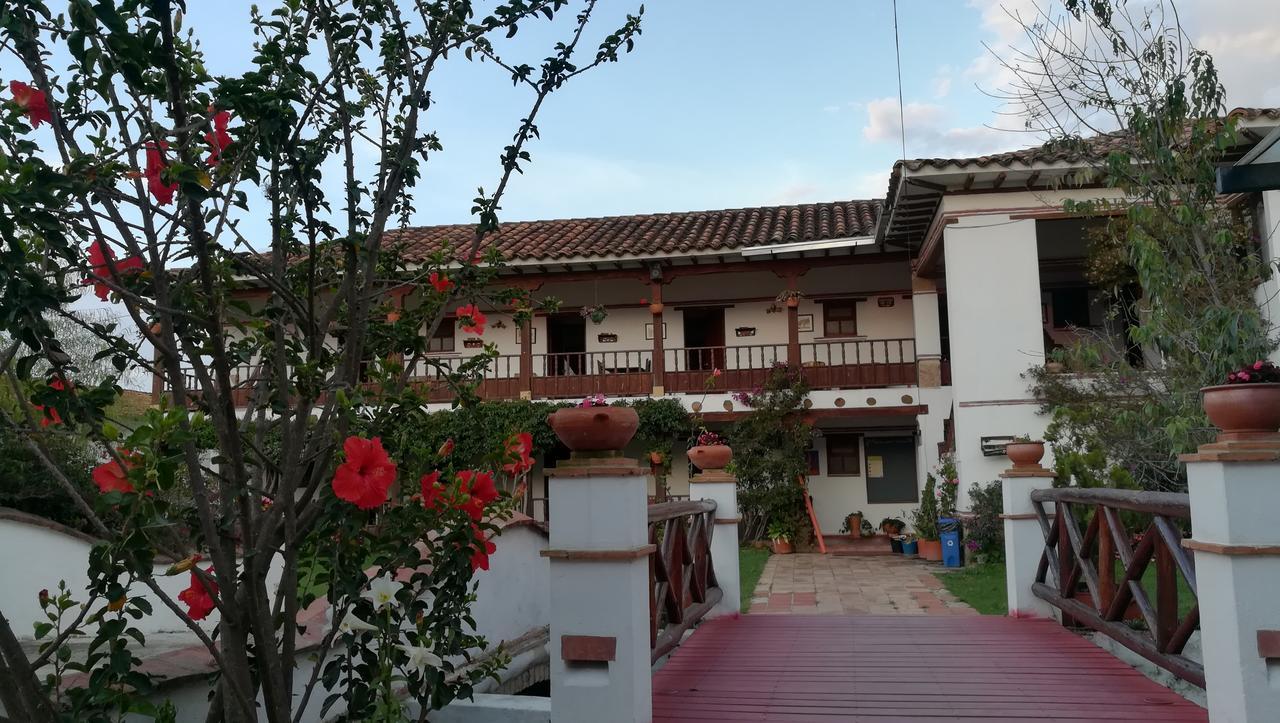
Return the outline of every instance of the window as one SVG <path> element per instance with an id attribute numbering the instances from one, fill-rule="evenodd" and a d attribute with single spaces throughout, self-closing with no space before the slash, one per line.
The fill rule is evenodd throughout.
<path id="1" fill-rule="evenodd" d="M 442 320 L 432 338 L 428 340 L 427 347 L 427 352 L 453 352 L 455 349 L 455 331 L 457 322 L 456 319 L 450 317 Z"/>
<path id="2" fill-rule="evenodd" d="M 852 337 L 857 335 L 856 312 L 857 301 L 852 299 L 823 302 L 824 327 L 823 332 L 825 337 Z"/>
<path id="3" fill-rule="evenodd" d="M 1060 329 L 1072 327 L 1079 327 L 1083 328 L 1092 327 L 1088 289 L 1083 287 L 1054 289 L 1050 291 L 1053 327 Z"/>
<path id="4" fill-rule="evenodd" d="M 826 436 L 827 442 L 827 472 L 829 476 L 859 476 L 861 472 L 861 435 L 855 434 L 831 434 Z"/>

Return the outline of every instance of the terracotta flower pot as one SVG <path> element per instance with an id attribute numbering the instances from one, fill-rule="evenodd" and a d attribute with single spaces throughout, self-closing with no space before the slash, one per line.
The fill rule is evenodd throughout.
<path id="1" fill-rule="evenodd" d="M 850 537 L 857 538 L 861 538 L 862 514 L 851 514 L 846 517 L 846 524 L 849 530 Z"/>
<path id="2" fill-rule="evenodd" d="M 1035 467 L 1044 456 L 1044 442 L 1040 441 L 1032 442 L 1016 442 L 1006 445 L 1006 454 L 1013 463 L 1013 467 Z"/>
<path id="3" fill-rule="evenodd" d="M 559 409 L 548 416 L 547 421 L 562 443 L 572 451 L 609 451 L 622 450 L 635 434 L 638 426 L 638 416 L 635 410 L 629 407 L 601 407 L 571 408 Z"/>
<path id="4" fill-rule="evenodd" d="M 660 302 L 653 302 L 655 303 L 650 303 L 648 307 L 651 314 L 656 315 L 662 313 L 664 309 L 664 304 Z"/>
<path id="5" fill-rule="evenodd" d="M 799 297 L 791 297 L 786 299 L 785 303 L 787 307 L 795 308 L 799 306 Z"/>
<path id="6" fill-rule="evenodd" d="M 701 470 L 721 470 L 732 460 L 732 449 L 727 445 L 719 445 L 700 445 L 690 448 L 687 453 L 690 460 Z"/>
<path id="7" fill-rule="evenodd" d="M 654 451 L 649 452 L 649 460 L 651 464 L 656 465 L 662 465 L 664 461 L 662 453 Z"/>
<path id="8" fill-rule="evenodd" d="M 1280 427 L 1280 383 L 1251 383 L 1204 387 L 1201 391 L 1203 395 L 1203 406 L 1211 422 L 1222 430 L 1219 439 L 1236 440 L 1260 437 L 1275 434 Z"/>
<path id="9" fill-rule="evenodd" d="M 940 540 L 930 540 L 920 539 L 918 542 L 918 551 L 919 557 L 928 561 L 939 562 L 942 558 L 942 549 Z"/>
<path id="10" fill-rule="evenodd" d="M 794 550 L 792 543 L 787 540 L 773 540 L 771 543 L 771 549 L 773 553 L 779 555 L 792 554 Z"/>

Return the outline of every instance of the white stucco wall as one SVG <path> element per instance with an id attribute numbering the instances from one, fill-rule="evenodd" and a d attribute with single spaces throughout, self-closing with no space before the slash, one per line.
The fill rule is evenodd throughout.
<path id="1" fill-rule="evenodd" d="M 1264 260 L 1270 265 L 1272 277 L 1258 287 L 1256 297 L 1273 334 L 1280 330 L 1280 270 L 1275 266 L 1280 260 L 1280 189 L 1263 192 L 1259 222 L 1261 228 L 1260 251 Z M 1271 358 L 1275 360 L 1280 359 L 1280 355 L 1274 350 Z"/>

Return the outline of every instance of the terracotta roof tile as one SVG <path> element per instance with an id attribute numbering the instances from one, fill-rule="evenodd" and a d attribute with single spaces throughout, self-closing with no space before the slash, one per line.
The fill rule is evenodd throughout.
<path id="1" fill-rule="evenodd" d="M 882 203 L 878 200 L 859 200 L 784 206 L 576 219 L 512 222 L 503 224 L 495 239 L 497 247 L 509 261 L 563 260 L 573 258 L 650 258 L 682 253 L 690 254 L 733 250 L 783 243 L 814 241 L 873 235 Z M 423 260 L 435 252 L 467 244 L 475 230 L 471 224 L 458 224 L 407 228 L 390 233 L 390 241 L 404 243 L 407 260 Z"/>

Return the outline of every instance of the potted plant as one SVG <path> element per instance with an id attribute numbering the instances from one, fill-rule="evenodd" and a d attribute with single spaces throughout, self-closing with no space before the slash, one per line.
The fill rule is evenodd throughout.
<path id="1" fill-rule="evenodd" d="M 900 535 L 905 528 L 905 523 L 902 519 L 893 517 L 886 517 L 879 523 L 879 528 L 882 533 L 891 536 Z"/>
<path id="2" fill-rule="evenodd" d="M 770 539 L 772 552 L 775 554 L 791 554 L 793 551 L 792 540 L 793 536 L 790 525 L 781 520 L 776 520 L 768 526 L 767 534 Z"/>
<path id="3" fill-rule="evenodd" d="M 1206 387 L 1201 390 L 1203 397 L 1203 407 L 1211 422 L 1220 429 L 1219 440 L 1238 440 L 1263 437 L 1275 434 L 1280 427 L 1280 370 L 1270 362 L 1261 360 L 1228 374 L 1225 384 Z"/>
<path id="4" fill-rule="evenodd" d="M 847 514 L 841 532 L 849 534 L 850 537 L 856 538 L 861 536 L 864 516 L 861 510 Z"/>
<path id="5" fill-rule="evenodd" d="M 776 298 L 776 302 L 784 304 L 788 307 L 793 308 L 798 307 L 802 293 L 795 290 L 783 290 Z"/>
<path id="6" fill-rule="evenodd" d="M 901 551 L 904 557 L 914 557 L 918 556 L 918 542 L 917 538 L 911 535 L 904 535 L 900 537 Z"/>
<path id="7" fill-rule="evenodd" d="M 598 394 L 584 399 L 575 407 L 559 409 L 547 416 L 547 421 L 561 442 L 572 451 L 611 451 L 624 449 L 635 434 L 639 421 L 634 408 L 608 405 L 603 395 Z"/>
<path id="8" fill-rule="evenodd" d="M 732 450 L 720 435 L 702 428 L 695 439 L 695 444 L 688 449 L 688 457 L 698 468 L 705 471 L 723 469 L 732 460 Z"/>
<path id="9" fill-rule="evenodd" d="M 1028 435 L 1020 435 L 1007 445 L 1005 450 L 1006 454 L 1016 468 L 1036 467 L 1044 455 L 1044 442 L 1037 440 L 1033 441 Z"/>
<path id="10" fill-rule="evenodd" d="M 585 306 L 579 312 L 582 318 L 590 319 L 593 323 L 599 325 L 608 317 L 608 312 L 605 306 L 600 304 Z"/>
<path id="11" fill-rule="evenodd" d="M 937 532 L 938 502 L 936 489 L 937 481 L 936 477 L 931 473 L 927 477 L 927 481 L 921 497 L 920 505 L 912 513 L 912 526 L 917 540 L 920 557 L 927 560 L 936 561 L 941 561 L 941 547 Z M 904 544 L 904 554 L 907 549 Z"/>

